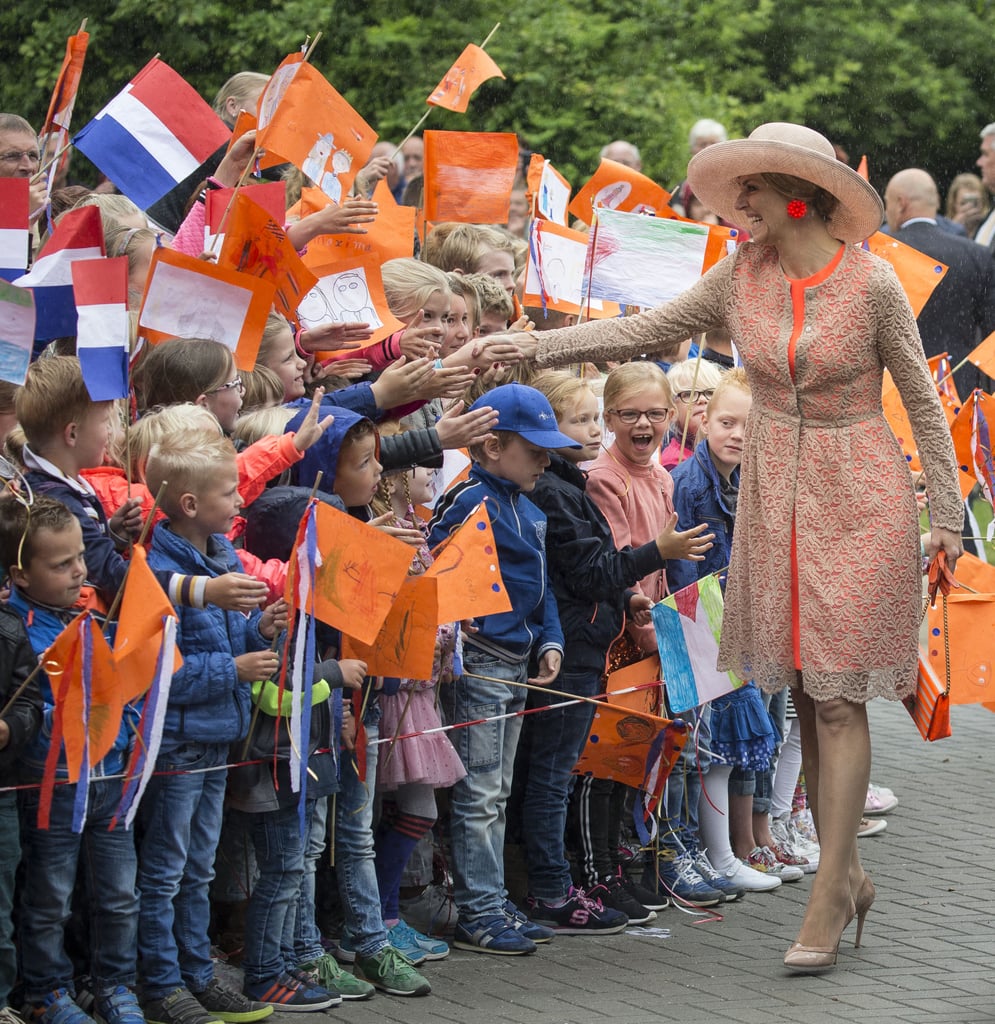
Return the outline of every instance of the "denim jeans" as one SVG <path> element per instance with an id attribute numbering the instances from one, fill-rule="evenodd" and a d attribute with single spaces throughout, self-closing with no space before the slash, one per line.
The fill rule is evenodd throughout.
<path id="1" fill-rule="evenodd" d="M 17 978 L 17 955 L 13 940 L 13 927 L 12 918 L 16 871 L 20 860 L 19 822 L 16 793 L 0 793 L 0 1010 L 7 1008 L 11 990 Z"/>
<path id="2" fill-rule="evenodd" d="M 285 963 L 282 948 L 282 942 L 288 917 L 296 915 L 296 904 L 304 869 L 304 840 L 301 834 L 298 806 L 292 805 L 275 810 L 250 813 L 230 812 L 228 818 L 231 825 L 244 830 L 252 843 L 259 872 L 250 896 L 246 915 L 243 966 L 246 983 L 256 983 L 276 977 L 290 964 Z"/>
<path id="3" fill-rule="evenodd" d="M 229 745 L 189 742 L 160 753 L 156 765 L 156 772 L 179 773 L 153 775 L 143 798 L 140 811 L 144 828 L 138 877 L 141 896 L 139 932 L 139 947 L 145 995 L 151 999 L 161 998 L 182 985 L 195 992 L 203 990 L 214 976 L 207 928 L 210 916 L 209 891 L 220 833 L 227 774 L 225 770 L 199 771 L 225 765 Z"/>
<path id="4" fill-rule="evenodd" d="M 686 721 L 691 729 L 687 744 L 682 750 L 666 783 L 664 798 L 669 830 L 676 833 L 681 843 L 695 851 L 699 844 L 699 824 L 698 811 L 702 775 L 706 774 L 712 762 L 710 748 L 709 707 L 703 707 L 682 713 L 680 717 Z M 660 838 L 663 846 L 672 846 L 666 833 Z"/>
<path id="5" fill-rule="evenodd" d="M 753 810 L 754 814 L 769 814 L 771 810 L 773 787 L 773 777 L 779 752 L 775 751 L 768 768 L 756 773 L 756 784 L 754 793 Z M 787 703 L 787 688 L 773 694 L 765 694 L 764 698 L 779 739 L 779 745 L 786 735 L 785 724 L 785 715 Z"/>
<path id="6" fill-rule="evenodd" d="M 315 902 L 316 898 L 315 881 L 317 863 L 326 845 L 329 800 L 326 796 L 316 800 L 308 799 L 305 810 L 305 834 L 303 840 L 303 867 L 299 886 L 284 925 L 282 941 L 282 952 L 284 960 L 288 965 L 296 966 L 316 960 L 325 952 L 320 931 L 315 921 Z"/>
<path id="7" fill-rule="evenodd" d="M 522 741 L 525 764 L 519 756 L 519 765 L 526 775 L 522 814 L 522 829 L 531 895 L 551 901 L 566 895 L 573 881 L 564 846 L 568 803 L 573 781 L 572 770 L 585 745 L 595 709 L 593 704 L 586 702 L 559 709 L 539 711 L 529 715 L 523 723 Z M 600 676 L 596 674 L 563 672 L 554 683 L 556 689 L 582 696 L 593 696 L 600 689 Z M 529 706 L 540 707 L 563 702 L 566 698 L 533 694 L 529 695 Z"/>
<path id="8" fill-rule="evenodd" d="M 368 709 L 364 722 L 368 740 L 365 782 L 357 776 L 355 756 L 350 752 L 343 752 L 339 793 L 336 802 L 336 874 L 347 933 L 358 956 L 365 958 L 374 955 L 390 943 L 381 915 L 381 905 L 375 865 L 372 827 L 379 746 L 374 745 L 379 736 L 380 710 L 378 704 Z"/>
<path id="9" fill-rule="evenodd" d="M 89 897 L 89 936 L 90 972 L 95 993 L 103 994 L 122 984 L 134 988 L 136 971 L 136 940 L 139 904 L 136 889 L 136 855 L 134 834 L 120 821 L 112 831 L 109 826 L 116 813 L 122 794 L 122 780 L 93 778 L 89 790 L 86 820 L 81 834 L 71 831 L 76 785 L 56 785 L 53 795 L 49 829 L 36 827 L 40 791 L 34 788 L 19 793 L 24 874 L 19 932 L 26 1001 L 39 1001 L 56 988 L 73 989 L 74 966 L 65 949 L 64 940 L 80 861 Z"/>
<path id="10" fill-rule="evenodd" d="M 522 726 L 522 717 L 513 717 L 458 729 L 449 734 L 468 774 L 453 786 L 450 799 L 452 856 L 455 900 L 461 920 L 500 914 L 507 895 L 504 883 L 505 808 L 511 789 L 515 755 Z M 468 645 L 464 652 L 464 675 L 442 690 L 447 720 L 451 724 L 487 719 L 524 709 L 526 690 L 473 677 L 477 675 L 520 682 L 527 681 L 527 664 L 508 665 Z"/>

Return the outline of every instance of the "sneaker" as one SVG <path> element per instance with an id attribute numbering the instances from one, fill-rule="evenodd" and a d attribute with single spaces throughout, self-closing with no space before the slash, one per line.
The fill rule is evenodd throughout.
<path id="1" fill-rule="evenodd" d="M 881 818 L 862 818 L 857 831 L 857 838 L 864 838 L 877 835 L 884 832 L 887 827 L 887 823 L 885 819 Z"/>
<path id="2" fill-rule="evenodd" d="M 559 934 L 577 935 L 600 934 L 616 934 L 625 930 L 629 922 L 627 915 L 619 910 L 605 907 L 600 898 L 601 893 L 608 893 L 604 886 L 597 886 L 588 893 L 571 885 L 564 903 L 558 906 L 552 906 L 538 899 L 530 898 L 529 905 L 533 921 L 552 929 Z"/>
<path id="3" fill-rule="evenodd" d="M 125 986 L 119 985 L 110 992 L 97 996 L 94 1001 L 94 1015 L 96 1019 L 104 1024 L 145 1024 L 145 1019 L 135 993 Z"/>
<path id="4" fill-rule="evenodd" d="M 657 889 L 650 888 L 642 885 L 631 878 L 624 870 L 620 869 L 618 876 L 622 886 L 635 902 L 652 911 L 663 911 L 669 906 L 669 898 Z"/>
<path id="5" fill-rule="evenodd" d="M 225 986 L 217 978 L 213 978 L 204 990 L 193 994 L 195 998 L 213 1018 L 232 1024 L 247 1024 L 264 1019 L 272 1014 L 274 1008 L 264 1002 L 254 1002 L 241 993 Z"/>
<path id="6" fill-rule="evenodd" d="M 809 843 L 793 826 L 788 813 L 778 818 L 772 818 L 770 824 L 771 835 L 778 849 L 789 849 L 801 857 L 804 862 L 800 865 L 804 873 L 814 873 L 818 867 L 820 850 L 817 845 Z"/>
<path id="7" fill-rule="evenodd" d="M 25 1017 L 33 1024 L 95 1024 L 92 1018 L 85 1013 L 75 1002 L 67 989 L 61 988 L 52 991 L 39 1002 L 33 1003 L 25 1008 Z"/>
<path id="8" fill-rule="evenodd" d="M 782 883 L 781 877 L 775 872 L 763 872 L 754 868 L 744 861 L 737 860 L 735 865 L 721 875 L 729 882 L 747 892 L 769 892 L 780 887 Z"/>
<path id="9" fill-rule="evenodd" d="M 513 927 L 528 939 L 537 944 L 547 943 L 553 939 L 555 932 L 549 928 L 534 922 L 508 898 L 503 905 L 503 913 Z"/>
<path id="10" fill-rule="evenodd" d="M 180 987 L 162 998 L 143 1000 L 142 1007 L 147 1024 L 220 1024 L 219 1020 L 206 1011 L 199 1001 L 185 988 Z"/>
<path id="11" fill-rule="evenodd" d="M 402 919 L 388 930 L 388 937 L 391 945 L 402 952 L 415 964 L 425 960 L 430 961 L 437 961 L 446 959 L 450 953 L 450 949 L 447 943 L 441 940 L 432 938 L 419 932 Z"/>
<path id="12" fill-rule="evenodd" d="M 620 872 L 612 875 L 605 876 L 603 882 L 597 886 L 599 897 L 605 908 L 616 910 L 624 914 L 628 919 L 628 924 L 639 925 L 655 920 L 656 913 L 638 902 L 624 885 L 622 876 Z"/>
<path id="13" fill-rule="evenodd" d="M 878 815 L 887 813 L 898 806 L 898 799 L 890 789 L 869 784 L 866 799 L 864 811 L 865 816 L 870 815 Z"/>
<path id="14" fill-rule="evenodd" d="M 790 819 L 791 823 L 795 830 L 812 844 L 818 845 L 819 841 L 811 811 L 806 808 L 799 812 L 792 812 Z"/>
<path id="15" fill-rule="evenodd" d="M 770 848 L 757 846 L 750 854 L 746 862 L 748 866 L 759 872 L 777 875 L 782 882 L 792 882 L 801 880 L 804 876 L 804 872 L 800 866 L 787 864 L 780 860 Z"/>
<path id="16" fill-rule="evenodd" d="M 679 852 L 665 850 L 658 859 L 659 880 L 664 889 L 683 903 L 697 907 L 711 907 L 723 902 L 725 898 L 724 894 L 707 883 L 695 868 L 693 859 L 689 851 L 683 850 Z"/>
<path id="17" fill-rule="evenodd" d="M 357 957 L 355 971 L 358 977 L 372 984 L 377 988 L 389 994 L 401 996 L 423 996 L 431 993 L 431 987 L 428 981 L 417 972 L 405 956 L 388 944 L 372 957 Z"/>
<path id="18" fill-rule="evenodd" d="M 781 864 L 800 868 L 804 874 L 813 872 L 814 868 L 810 866 L 808 858 L 798 851 L 790 841 L 780 842 L 772 832 L 772 844 L 768 847 Z"/>
<path id="19" fill-rule="evenodd" d="M 357 952 L 353 945 L 351 937 L 344 933 L 339 939 L 337 948 L 334 954 L 339 963 L 351 965 L 355 963 L 357 958 Z M 388 939 L 395 948 L 402 952 L 413 965 L 420 965 L 428 959 L 427 952 L 413 942 L 402 946 L 394 944 L 390 937 L 392 931 L 388 930 Z"/>
<path id="20" fill-rule="evenodd" d="M 457 948 L 478 952 L 509 956 L 529 954 L 536 952 L 536 944 L 518 927 L 518 923 L 504 914 L 499 914 L 468 921 L 458 921 L 453 944 Z"/>
<path id="21" fill-rule="evenodd" d="M 283 1012 L 310 1012 L 324 1010 L 340 1004 L 342 1000 L 338 992 L 330 992 L 322 987 L 304 981 L 289 972 L 285 971 L 275 977 L 252 983 L 246 982 L 243 991 L 251 999 L 258 1003 L 269 1004 L 267 1008 L 272 1010 L 277 1007 Z"/>
<path id="22" fill-rule="evenodd" d="M 732 874 L 718 872 L 710 862 L 704 849 L 694 858 L 694 866 L 706 884 L 719 891 L 724 895 L 726 902 L 733 902 L 745 895 L 746 887 L 739 884 L 733 876 L 736 872 L 735 867 Z"/>
<path id="23" fill-rule="evenodd" d="M 375 991 L 373 986 L 341 968 L 331 953 L 325 953 L 317 959 L 303 963 L 292 973 L 299 978 L 305 974 L 310 983 L 330 991 L 337 991 L 343 1000 L 363 1000 L 371 998 Z"/>
<path id="24" fill-rule="evenodd" d="M 26 1024 L 25 1020 L 19 1013 L 9 1006 L 0 1008 L 0 1024 Z"/>
<path id="25" fill-rule="evenodd" d="M 444 885 L 433 884 L 426 886 L 420 895 L 411 899 L 399 899 L 399 908 L 401 916 L 414 928 L 426 935 L 440 935 L 451 934 L 455 927 L 457 916 L 454 898 Z"/>

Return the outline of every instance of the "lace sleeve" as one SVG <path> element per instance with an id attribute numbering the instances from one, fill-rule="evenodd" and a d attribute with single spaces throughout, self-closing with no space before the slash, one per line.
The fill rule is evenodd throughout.
<path id="1" fill-rule="evenodd" d="M 670 302 L 634 316 L 589 322 L 581 325 L 539 333 L 536 361 L 539 366 L 553 366 L 588 360 L 624 360 L 640 354 L 672 350 L 690 336 L 724 324 L 732 290 L 732 280 L 736 254 L 723 259 L 688 290 Z"/>
<path id="2" fill-rule="evenodd" d="M 871 281 L 877 312 L 879 354 L 885 366 L 890 372 L 909 416 L 913 434 L 925 472 L 932 521 L 933 525 L 960 533 L 963 527 L 964 507 L 959 487 L 956 462 L 948 424 L 927 364 L 915 319 L 902 289 L 890 266 L 884 264 Z"/>

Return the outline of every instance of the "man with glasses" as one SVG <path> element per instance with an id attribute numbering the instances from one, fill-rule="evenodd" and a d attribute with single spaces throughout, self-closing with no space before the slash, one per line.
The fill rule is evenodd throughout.
<path id="1" fill-rule="evenodd" d="M 41 159 L 37 135 L 27 121 L 18 115 L 7 113 L 0 113 L 0 177 L 32 177 L 39 171 Z M 45 181 L 41 179 L 29 187 L 29 211 L 32 216 L 43 207 L 45 199 Z"/>

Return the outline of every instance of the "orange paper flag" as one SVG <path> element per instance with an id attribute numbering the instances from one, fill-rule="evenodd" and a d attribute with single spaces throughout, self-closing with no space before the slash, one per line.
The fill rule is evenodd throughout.
<path id="1" fill-rule="evenodd" d="M 952 423 L 962 404 L 952 373 L 952 364 L 948 353 L 943 353 L 927 359 L 927 363 L 938 392 L 948 423 Z"/>
<path id="2" fill-rule="evenodd" d="M 248 131 L 257 128 L 257 119 L 254 112 L 243 110 L 238 114 L 226 152 L 230 151 L 235 142 Z M 279 155 L 264 154 L 259 160 L 258 165 L 260 169 L 268 169 L 286 162 Z"/>
<path id="3" fill-rule="evenodd" d="M 317 544 L 321 559 L 316 575 L 315 598 L 315 615 L 322 621 L 368 644 L 374 642 L 411 565 L 411 548 L 378 530 L 320 501 L 316 506 Z M 293 591 L 293 573 L 288 573 L 287 603 L 297 599 Z"/>
<path id="4" fill-rule="evenodd" d="M 862 154 L 856 173 L 866 181 L 869 181 L 869 176 L 867 156 Z"/>
<path id="5" fill-rule="evenodd" d="M 274 285 L 274 303 L 279 311 L 290 320 L 296 322 L 298 305 L 317 283 L 317 278 L 303 263 L 281 226 L 260 206 L 246 195 L 242 189 L 234 198 L 225 231 L 225 238 L 218 261 L 218 265 L 268 281 Z"/>
<path id="6" fill-rule="evenodd" d="M 425 575 L 439 580 L 438 599 L 438 624 L 510 611 L 512 607 L 500 571 L 498 557 L 489 515 L 482 502 L 434 553 L 435 560 Z"/>
<path id="7" fill-rule="evenodd" d="M 878 231 L 867 240 L 870 251 L 891 263 L 911 305 L 914 315 L 918 316 L 937 285 L 947 273 L 946 265 L 892 237 Z"/>
<path id="8" fill-rule="evenodd" d="M 438 580 L 424 575 L 406 578 L 373 644 L 366 645 L 344 633 L 342 638 L 343 656 L 366 661 L 368 675 L 428 680 L 432 678 L 438 624 L 437 597 Z"/>
<path id="9" fill-rule="evenodd" d="M 154 678 L 162 637 L 164 616 L 176 617 L 176 612 L 148 565 L 146 550 L 137 544 L 132 547 L 131 556 L 124 587 L 114 644 L 113 655 L 120 676 L 123 695 L 126 701 L 133 701 L 145 693 Z M 182 666 L 182 658 L 177 646 L 174 656 L 174 673 Z"/>
<path id="10" fill-rule="evenodd" d="M 357 173 L 365 165 L 378 135 L 351 106 L 312 65 L 292 57 L 282 63 L 259 100 L 257 145 L 281 156 L 295 165 L 334 201 L 341 202 L 348 194 Z"/>
<path id="11" fill-rule="evenodd" d="M 266 321 L 274 302 L 275 288 L 271 282 L 206 262 L 165 247 L 155 249 L 139 316 L 139 335 L 152 344 L 174 337 L 212 339 L 226 345 L 233 353 L 238 369 L 248 371 L 253 369 Z"/>
<path id="12" fill-rule="evenodd" d="M 654 212 L 666 206 L 671 194 L 643 174 L 615 161 L 602 159 L 596 172 L 577 194 L 569 205 L 569 212 L 586 224 L 591 224 L 594 206 L 602 206 L 623 212 Z"/>
<path id="13" fill-rule="evenodd" d="M 518 164 L 518 137 L 511 133 L 489 133 L 426 131 L 424 135 L 424 215 L 427 222 L 453 221 L 467 223 L 503 224 L 507 221 L 511 196 Z"/>
<path id="14" fill-rule="evenodd" d="M 973 364 L 990 377 L 995 377 L 995 331 L 967 355 L 967 361 Z"/>
<path id="15" fill-rule="evenodd" d="M 317 283 L 301 301 L 298 312 L 301 326 L 308 329 L 331 323 L 365 322 L 370 325 L 373 334 L 360 344 L 360 348 L 366 348 L 403 329 L 405 325 L 391 313 L 386 300 L 378 257 L 371 255 L 359 255 L 313 268 Z M 318 358 L 328 358 L 333 352 L 318 352 Z"/>
<path id="16" fill-rule="evenodd" d="M 661 705 L 662 675 L 660 656 L 656 654 L 638 661 L 610 673 L 607 678 L 606 689 L 608 702 L 615 706 L 647 714 L 658 714 Z M 617 695 L 618 691 L 638 687 L 645 687 L 634 692 Z"/>
<path id="17" fill-rule="evenodd" d="M 954 593 L 947 598 L 949 637 L 945 636 L 942 601 L 938 600 L 935 607 L 928 609 L 928 660 L 942 683 L 946 681 L 946 664 L 945 645 L 949 639 L 951 688 L 950 698 L 951 704 L 971 704 L 992 701 L 995 661 L 992 638 L 995 633 L 995 594 L 968 594 Z"/>
<path id="18" fill-rule="evenodd" d="M 214 251 L 216 237 L 220 234 L 222 243 L 234 206 L 233 201 L 237 191 L 233 188 L 207 189 L 205 196 L 205 251 Z M 264 209 L 272 220 L 279 225 L 283 225 L 286 215 L 285 202 L 286 188 L 284 181 L 242 185 L 237 194 L 244 196 Z"/>
<path id="19" fill-rule="evenodd" d="M 455 112 L 466 113 L 470 98 L 482 82 L 494 77 L 505 78 L 504 74 L 485 50 L 474 44 L 469 44 L 457 59 L 426 101 L 430 105 L 441 107 Z"/>
<path id="20" fill-rule="evenodd" d="M 956 562 L 956 577 L 959 582 L 975 591 L 984 594 L 995 594 L 995 566 L 966 551 Z"/>
<path id="21" fill-rule="evenodd" d="M 567 179 L 554 168 L 552 164 L 539 154 L 532 154 L 527 174 L 527 198 L 531 216 L 549 220 L 566 227 L 571 188 Z"/>

